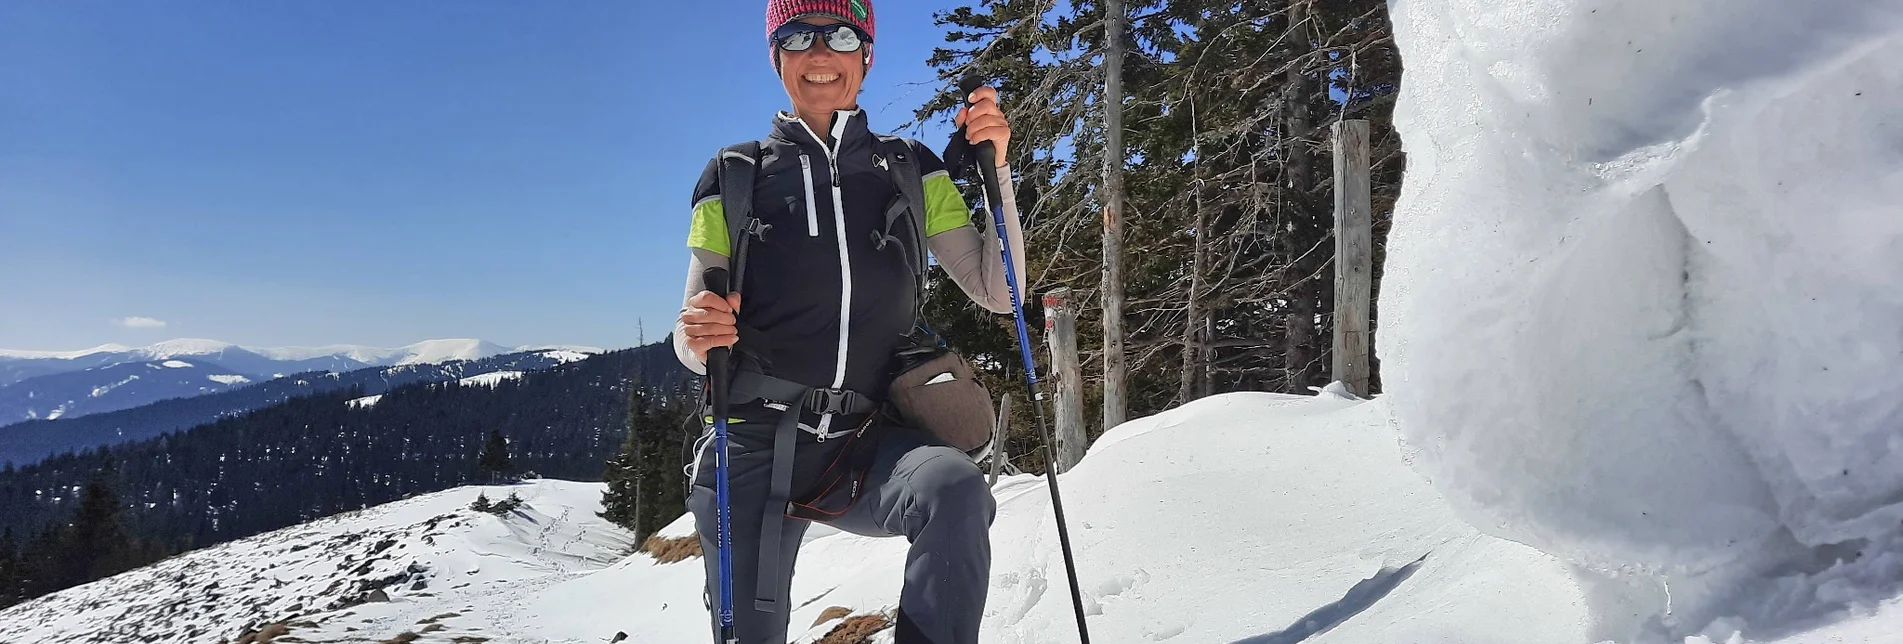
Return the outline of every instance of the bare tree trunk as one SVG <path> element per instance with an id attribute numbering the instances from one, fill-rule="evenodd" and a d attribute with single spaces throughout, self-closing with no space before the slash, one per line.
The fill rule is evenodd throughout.
<path id="1" fill-rule="evenodd" d="M 992 436 L 991 464 L 989 478 L 989 485 L 995 487 L 1003 469 L 1003 465 L 1009 458 L 1006 442 L 1009 432 L 1009 422 L 1012 405 L 1011 394 L 1007 393 L 1002 396 L 998 415 Z"/>
<path id="2" fill-rule="evenodd" d="M 1195 173 L 1191 185 L 1195 193 L 1194 205 L 1196 221 L 1186 311 L 1182 352 L 1182 368 L 1179 398 L 1183 404 L 1187 404 L 1198 396 L 1197 384 L 1202 371 L 1198 364 L 1203 358 L 1202 353 L 1207 337 L 1198 338 L 1204 326 L 1201 319 L 1202 313 L 1199 300 L 1203 287 L 1202 276 L 1204 269 L 1208 219 L 1205 209 L 1203 190 L 1201 151 L 1199 147 L 1193 146 L 1194 152 L 1197 156 Z M 1194 119 L 1194 104 L 1191 98 L 1192 128 Z"/>
<path id="3" fill-rule="evenodd" d="M 1106 431 L 1124 422 L 1127 413 L 1123 307 L 1125 294 L 1122 267 L 1122 216 L 1125 202 L 1123 172 L 1125 159 L 1122 106 L 1123 100 L 1122 69 L 1125 14 L 1123 0 L 1107 0 L 1107 30 L 1105 59 L 1104 124 L 1105 131 L 1103 203 L 1104 207 L 1102 244 L 1103 264 L 1102 274 L 1104 346 L 1105 358 L 1103 426 Z"/>
<path id="4" fill-rule="evenodd" d="M 1208 343 L 1215 338 L 1215 317 L 1213 312 L 1204 314 L 1203 323 L 1203 338 L 1205 345 L 1201 352 L 1201 390 L 1200 397 L 1208 397 L 1214 394 L 1214 376 L 1215 348 Z"/>
<path id="5" fill-rule="evenodd" d="M 1310 129 L 1309 101 L 1315 96 L 1303 64 L 1292 64 L 1288 70 L 1282 98 L 1287 114 L 1282 137 L 1288 174 L 1286 203 L 1290 205 L 1291 230 L 1280 231 L 1289 260 L 1284 278 L 1288 304 L 1284 318 L 1285 340 L 1284 389 L 1290 393 L 1304 393 L 1320 373 L 1319 326 L 1317 322 L 1320 281 L 1307 278 L 1317 264 L 1313 258 L 1303 261 L 1310 246 L 1318 239 L 1316 216 L 1307 198 L 1313 184 L 1313 154 L 1302 138 Z M 1290 34 L 1289 40 L 1296 49 L 1289 58 L 1296 59 L 1305 56 L 1313 45 L 1309 35 L 1310 0 L 1295 0 L 1289 8 Z"/>

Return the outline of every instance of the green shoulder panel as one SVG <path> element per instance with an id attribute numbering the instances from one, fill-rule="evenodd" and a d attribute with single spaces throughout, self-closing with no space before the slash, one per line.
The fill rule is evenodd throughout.
<path id="1" fill-rule="evenodd" d="M 688 246 L 705 250 L 731 258 L 731 240 L 725 216 L 724 208 L 721 198 L 716 195 L 702 200 L 694 206 L 688 238 Z"/>
<path id="2" fill-rule="evenodd" d="M 923 182 L 926 204 L 926 238 L 965 226 L 970 225 L 970 210 L 954 183 L 945 171 L 938 171 L 926 176 Z"/>

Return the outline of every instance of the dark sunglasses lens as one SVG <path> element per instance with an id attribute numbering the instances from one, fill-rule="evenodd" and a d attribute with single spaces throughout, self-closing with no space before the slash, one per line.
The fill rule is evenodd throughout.
<path id="1" fill-rule="evenodd" d="M 829 48 L 839 52 L 851 52 L 859 50 L 862 46 L 862 42 L 856 30 L 846 26 L 841 26 L 827 33 L 827 40 Z"/>
<path id="2" fill-rule="evenodd" d="M 788 51 L 804 51 L 811 48 L 815 42 L 815 34 L 807 31 L 800 31 L 781 36 L 778 40 L 778 44 L 781 49 Z"/>

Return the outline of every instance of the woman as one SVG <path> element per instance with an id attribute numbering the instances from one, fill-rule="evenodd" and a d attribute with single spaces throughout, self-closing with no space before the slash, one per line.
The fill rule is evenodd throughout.
<path id="1" fill-rule="evenodd" d="M 975 644 L 988 585 L 990 554 L 988 530 L 996 508 L 987 485 L 968 455 L 925 432 L 899 427 L 877 410 L 892 376 L 890 363 L 916 325 L 920 297 L 905 243 L 889 243 L 887 210 L 903 192 L 893 171 L 894 152 L 869 129 L 856 97 L 873 60 L 874 21 L 869 0 L 770 0 L 767 23 L 771 56 L 793 107 L 777 115 L 756 159 L 750 212 L 761 224 L 745 242 L 742 281 L 726 299 L 704 289 L 703 270 L 727 266 L 734 255 L 720 184 L 722 155 L 713 158 L 695 190 L 686 301 L 673 337 L 682 363 L 702 374 L 709 348 L 734 347 L 736 374 L 730 413 L 730 481 L 736 633 L 743 644 L 786 643 L 792 570 L 807 519 L 818 519 L 855 534 L 905 537 L 911 542 L 896 627 L 898 644 Z M 923 180 L 924 236 L 929 250 L 970 298 L 995 313 L 1009 313 L 1012 307 L 996 234 L 973 226 L 966 205 L 937 157 L 916 142 L 906 142 Z M 992 88 L 980 88 L 956 117 L 970 143 L 991 142 L 1005 160 L 1011 131 Z M 697 457 L 690 500 L 706 554 L 716 553 L 714 469 L 705 443 Z M 705 558 L 710 598 L 718 593 L 718 562 Z M 1024 257 L 1014 214 L 1006 222 L 1015 257 Z M 774 395 L 775 386 L 811 395 Z"/>

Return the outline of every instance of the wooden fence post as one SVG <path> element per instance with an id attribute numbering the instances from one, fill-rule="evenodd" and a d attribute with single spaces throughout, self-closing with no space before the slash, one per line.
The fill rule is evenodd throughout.
<path id="1" fill-rule="evenodd" d="M 1052 375 L 1050 379 L 1054 385 L 1055 431 L 1056 444 L 1053 449 L 1057 462 L 1050 465 L 1060 473 L 1067 471 L 1083 458 L 1087 445 L 1085 422 L 1082 411 L 1082 378 L 1076 331 L 1077 312 L 1071 301 L 1072 292 L 1068 288 L 1060 287 L 1047 292 L 1043 297 L 1047 335 L 1052 357 Z"/>
<path id="2" fill-rule="evenodd" d="M 1001 397 L 1000 407 L 992 436 L 991 465 L 989 477 L 989 482 L 991 486 L 995 487 L 1002 471 L 1004 463 L 1010 459 L 1006 446 L 1012 403 L 1011 395 L 1007 393 Z"/>
<path id="3" fill-rule="evenodd" d="M 1338 121 L 1333 126 L 1336 243 L 1335 306 L 1333 318 L 1333 379 L 1341 382 L 1357 396 L 1369 396 L 1372 280 L 1372 232 L 1369 125 L 1365 120 Z"/>

